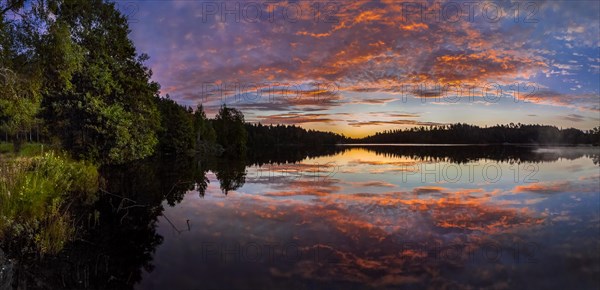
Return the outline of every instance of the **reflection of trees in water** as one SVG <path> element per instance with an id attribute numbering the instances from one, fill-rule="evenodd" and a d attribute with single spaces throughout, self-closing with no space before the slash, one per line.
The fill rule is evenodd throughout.
<path id="1" fill-rule="evenodd" d="M 81 215 L 79 221 L 80 239 L 69 244 L 58 257 L 43 260 L 33 264 L 34 268 L 29 270 L 33 275 L 28 279 L 30 284 L 42 281 L 41 289 L 56 289 L 92 288 L 99 289 L 131 289 L 142 277 L 143 269 L 150 271 L 154 268 L 152 258 L 156 247 L 162 243 L 162 237 L 155 232 L 158 217 L 163 211 L 162 204 L 165 192 L 174 176 L 170 175 L 161 175 L 161 168 L 146 162 L 137 162 L 123 166 L 118 166 L 102 169 L 103 181 L 106 193 L 100 193 L 100 198 L 94 208 Z"/>
<path id="2" fill-rule="evenodd" d="M 223 193 L 240 188 L 245 183 L 247 166 L 274 163 L 297 163 L 308 157 L 332 156 L 354 148 L 347 146 L 331 146 L 318 148 L 288 147 L 274 148 L 257 152 L 249 152 L 247 158 L 228 159 L 224 158 L 195 158 L 148 160 L 102 169 L 104 188 L 108 193 L 102 194 L 95 207 L 79 217 L 78 225 L 85 231 L 83 238 L 68 245 L 58 257 L 32 261 L 20 270 L 18 280 L 29 285 L 35 284 L 37 288 L 54 289 L 92 288 L 101 289 L 132 289 L 137 282 L 141 281 L 143 270 L 153 271 L 153 254 L 163 239 L 156 231 L 158 218 L 163 212 L 163 201 L 172 206 L 182 201 L 186 193 L 195 189 L 203 196 L 209 184 L 206 172 L 212 171 L 219 181 Z M 560 158 L 573 159 L 584 157 L 591 158 L 595 164 L 600 164 L 598 148 L 564 148 L 560 150 L 518 146 L 446 146 L 442 147 L 386 146 L 360 147 L 386 157 L 407 157 L 432 161 L 467 162 L 482 159 L 512 162 L 552 162 Z"/>
<path id="3" fill-rule="evenodd" d="M 418 160 L 436 162 L 444 162 L 465 163 L 484 159 L 502 162 L 553 162 L 559 160 L 560 158 L 572 160 L 584 157 L 591 158 L 597 165 L 600 152 L 600 148 L 596 147 L 564 147 L 560 148 L 525 146 L 508 146 L 503 146 L 344 146 L 344 150 L 349 150 L 352 148 L 362 148 L 382 156 L 398 158 L 406 157 Z"/>
<path id="4" fill-rule="evenodd" d="M 267 164 L 273 164 L 294 163 L 299 162 L 307 158 L 312 158 L 324 156 L 332 156 L 340 153 L 346 150 L 348 148 L 337 146 L 320 146 L 316 147 L 304 146 L 276 146 L 248 152 L 248 165 L 254 165 L 261 166 Z"/>
<path id="5" fill-rule="evenodd" d="M 244 185 L 246 176 L 246 163 L 245 159 L 238 158 L 236 159 L 220 159 L 214 161 L 214 166 L 212 169 L 220 183 L 220 187 L 223 193 L 227 194 L 229 191 L 237 189 Z"/>
<path id="6" fill-rule="evenodd" d="M 199 193 L 200 196 L 204 196 L 205 192 L 208 187 L 208 185 L 210 182 L 206 175 L 206 173 L 208 170 L 208 165 L 206 161 L 199 158 L 196 162 L 197 173 L 196 177 L 196 189 Z"/>
<path id="7" fill-rule="evenodd" d="M 245 159 L 221 159 L 217 158 L 205 159 L 184 158 L 184 159 L 145 160 L 125 165 L 102 168 L 104 190 L 94 208 L 87 211 L 80 216 L 78 225 L 84 233 L 80 234 L 82 238 L 70 244 L 56 257 L 22 263 L 28 268 L 20 272 L 18 279 L 21 285 L 39 284 L 40 289 L 54 289 L 92 288 L 101 289 L 132 289 L 137 282 L 141 281 L 143 270 L 150 271 L 154 268 L 152 261 L 156 247 L 161 244 L 163 239 L 156 231 L 158 218 L 163 212 L 163 200 L 171 207 L 182 201 L 187 192 L 196 189 L 202 196 L 210 183 L 205 173 L 213 171 L 220 182 L 223 193 L 237 189 L 245 183 L 246 165 Z"/>
<path id="8" fill-rule="evenodd" d="M 565 147 L 561 148 L 526 146 L 508 146 L 503 146 L 322 146 L 314 148 L 299 146 L 277 147 L 266 150 L 256 150 L 249 152 L 246 158 L 217 158 L 213 157 L 205 158 L 190 158 L 167 160 L 161 160 L 158 165 L 154 160 L 145 164 L 158 170 L 157 174 L 162 182 L 158 185 L 160 194 L 167 193 L 165 197 L 169 205 L 173 206 L 181 201 L 188 191 L 196 189 L 203 197 L 209 183 L 206 173 L 210 171 L 214 173 L 219 181 L 222 192 L 226 194 L 243 186 L 246 180 L 246 167 L 256 165 L 294 163 L 300 162 L 307 158 L 314 158 L 322 156 L 333 156 L 355 148 L 361 148 L 381 156 L 399 158 L 406 157 L 422 161 L 466 163 L 483 159 L 502 162 L 553 162 L 562 158 L 571 160 L 584 157 L 592 159 L 595 164 L 599 164 L 600 152 L 598 147 Z"/>
<path id="9" fill-rule="evenodd" d="M 248 164 L 260 166 L 267 164 L 297 163 L 307 158 L 326 156 L 333 156 L 355 148 L 360 148 L 387 157 L 401 158 L 403 157 L 426 161 L 439 162 L 448 162 L 465 163 L 484 159 L 502 162 L 553 162 L 561 158 L 572 160 L 583 157 L 590 158 L 598 165 L 600 158 L 600 147 L 553 147 L 514 145 L 508 145 L 500 146 L 496 145 L 446 146 L 391 146 L 387 145 L 367 146 L 356 145 L 350 146 L 342 146 L 322 146 L 315 148 L 299 146 L 286 146 L 257 150 L 248 153 Z"/>

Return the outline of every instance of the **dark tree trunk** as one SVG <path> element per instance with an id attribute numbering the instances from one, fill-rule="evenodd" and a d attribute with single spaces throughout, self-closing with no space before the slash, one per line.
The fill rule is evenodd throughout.
<path id="1" fill-rule="evenodd" d="M 14 136 L 13 141 L 13 150 L 15 154 L 20 152 L 21 147 L 22 143 L 22 142 L 18 133 Z"/>

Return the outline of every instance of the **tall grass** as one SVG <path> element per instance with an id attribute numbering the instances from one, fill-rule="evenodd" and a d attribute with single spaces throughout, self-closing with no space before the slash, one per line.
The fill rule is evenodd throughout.
<path id="1" fill-rule="evenodd" d="M 22 143 L 19 153 L 15 154 L 13 144 L 5 142 L 0 142 L 0 153 L 6 157 L 13 157 L 17 156 L 22 157 L 32 157 L 41 155 L 45 152 L 49 151 L 51 146 L 47 144 L 35 143 Z"/>
<path id="2" fill-rule="evenodd" d="M 0 242 L 22 253 L 54 254 L 60 251 L 66 242 L 73 238 L 74 228 L 69 208 L 74 202 L 90 203 L 94 201 L 98 187 L 98 172 L 95 166 L 87 163 L 74 161 L 53 152 L 36 157 L 17 157 L 0 159 L 0 215 Z"/>

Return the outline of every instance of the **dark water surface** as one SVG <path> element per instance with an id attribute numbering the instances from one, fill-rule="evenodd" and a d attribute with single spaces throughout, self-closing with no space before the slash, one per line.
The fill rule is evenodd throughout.
<path id="1" fill-rule="evenodd" d="M 248 159 L 155 161 L 104 170 L 108 192 L 98 206 L 99 219 L 91 218 L 89 241 L 78 243 L 65 252 L 69 260 L 50 264 L 57 283 L 73 283 L 92 288 L 181 289 L 573 289 L 598 289 L 600 273 L 600 185 L 599 148 L 573 147 L 460 146 L 346 146 L 317 150 L 283 149 L 251 154 Z"/>

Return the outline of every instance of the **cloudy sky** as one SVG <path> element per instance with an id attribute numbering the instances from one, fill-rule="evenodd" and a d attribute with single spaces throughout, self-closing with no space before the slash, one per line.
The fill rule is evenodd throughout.
<path id="1" fill-rule="evenodd" d="M 241 109 L 248 121 L 266 124 L 295 124 L 307 128 L 328 130 L 356 137 L 394 128 L 462 122 L 480 125 L 519 123 L 536 123 L 589 129 L 600 124 L 600 7 L 598 1 L 491 1 L 487 2 L 459 1 L 324 1 L 188 1 L 117 1 L 118 8 L 129 17 L 132 38 L 139 51 L 150 55 L 149 65 L 154 73 L 153 79 L 162 85 L 161 92 L 182 104 L 192 106 L 203 104 L 209 115 L 213 115 L 221 104 Z"/>

